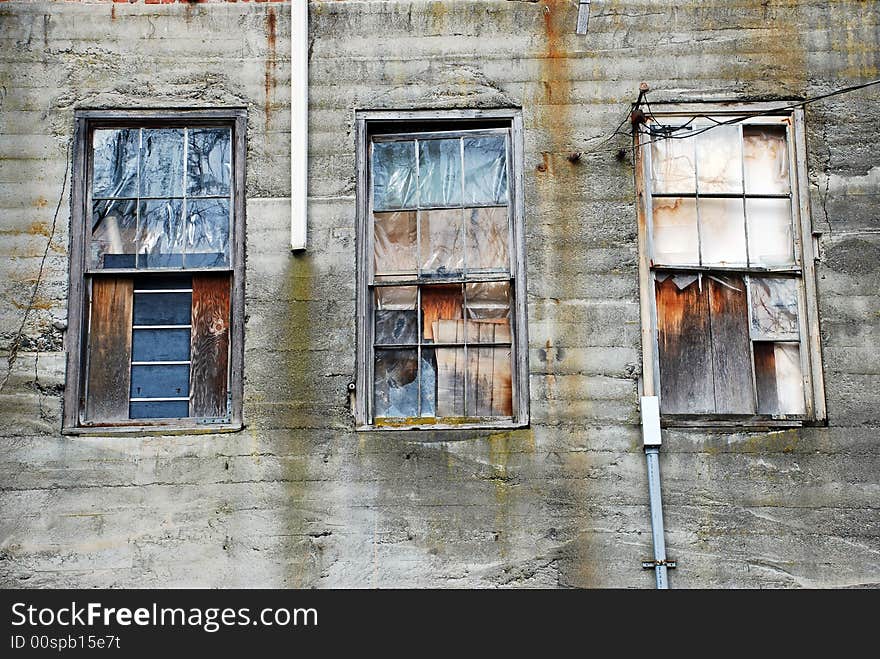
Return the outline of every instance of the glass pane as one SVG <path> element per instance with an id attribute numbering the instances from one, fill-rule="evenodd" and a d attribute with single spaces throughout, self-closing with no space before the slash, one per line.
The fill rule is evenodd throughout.
<path id="1" fill-rule="evenodd" d="M 435 348 L 437 374 L 436 403 L 436 417 L 465 417 L 465 382 L 467 373 L 464 348 Z"/>
<path id="2" fill-rule="evenodd" d="M 742 193 L 742 155 L 739 126 L 718 126 L 697 136 L 698 187 L 700 193 Z"/>
<path id="3" fill-rule="evenodd" d="M 509 271 L 509 261 L 508 244 L 509 240 L 508 219 L 508 207 L 495 208 L 478 208 L 465 210 L 466 216 L 470 219 L 467 223 L 467 263 L 469 271 Z"/>
<path id="4" fill-rule="evenodd" d="M 188 221 L 186 227 L 186 247 L 185 266 L 189 268 L 220 267 L 228 265 L 230 210 L 230 203 L 228 199 L 190 199 L 188 203 Z"/>
<path id="5" fill-rule="evenodd" d="M 463 308 L 462 286 L 457 285 L 444 285 L 422 286 L 421 291 L 421 296 L 423 327 L 422 329 L 423 339 L 428 342 L 459 343 L 464 343 Z"/>
<path id="6" fill-rule="evenodd" d="M 507 202 L 507 185 L 506 141 L 504 136 L 492 137 L 464 138 L 465 204 L 502 204 Z"/>
<path id="7" fill-rule="evenodd" d="M 419 387 L 416 350 L 376 350 L 374 369 L 374 416 L 378 418 L 389 417 L 406 418 L 418 416 Z"/>
<path id="8" fill-rule="evenodd" d="M 405 142 L 377 142 L 372 145 L 373 204 L 375 209 L 414 208 L 416 199 L 415 178 L 416 167 L 414 141 Z"/>
<path id="9" fill-rule="evenodd" d="M 228 195 L 230 191 L 231 167 L 231 128 L 195 128 L 188 130 L 187 172 L 187 186 L 186 191 L 188 196 L 221 195 Z"/>
<path id="10" fill-rule="evenodd" d="M 138 251 L 137 268 L 182 267 L 185 236 L 182 214 L 182 199 L 141 201 L 140 218 L 137 239 Z"/>
<path id="11" fill-rule="evenodd" d="M 426 276 L 447 276 L 462 272 L 464 265 L 463 222 L 462 215 L 463 211 L 459 209 L 453 210 L 436 210 L 419 212 L 421 224 L 421 266 L 422 274 Z"/>
<path id="12" fill-rule="evenodd" d="M 137 174 L 140 133 L 139 129 L 96 129 L 93 134 L 93 174 L 92 189 L 93 197 L 137 197 Z"/>
<path id="13" fill-rule="evenodd" d="M 743 199 L 713 199 L 701 198 L 699 202 L 702 257 L 702 265 L 721 265 L 746 264 L 746 241 L 743 203 Z"/>
<path id="14" fill-rule="evenodd" d="M 748 225 L 749 258 L 750 265 L 777 266 L 793 264 L 793 248 L 790 201 L 786 199 L 746 199 L 746 213 Z"/>
<path id="15" fill-rule="evenodd" d="M 130 419 L 136 419 L 159 418 L 186 418 L 189 414 L 189 401 L 152 401 L 150 402 L 132 402 L 130 405 Z"/>
<path id="16" fill-rule="evenodd" d="M 460 139 L 445 139 L 443 140 L 425 140 L 419 142 L 419 207 L 460 205 L 461 199 L 461 164 Z"/>
<path id="17" fill-rule="evenodd" d="M 666 264 L 699 265 L 696 200 L 691 198 L 655 198 L 653 200 L 653 259 L 655 264 Z"/>
<path id="18" fill-rule="evenodd" d="M 506 343 L 511 341 L 510 316 L 511 299 L 509 282 L 466 283 L 466 295 L 467 303 L 466 316 L 468 320 L 467 327 L 467 342 L 472 343 Z"/>
<path id="19" fill-rule="evenodd" d="M 436 415 L 437 366 L 434 349 L 428 348 L 422 348 L 421 371 L 421 417 L 432 417 Z"/>
<path id="20" fill-rule="evenodd" d="M 418 287 L 381 287 L 375 289 L 375 318 L 374 343 L 379 344 L 414 344 L 418 342 L 418 322 L 417 299 Z"/>
<path id="21" fill-rule="evenodd" d="M 799 339 L 797 280 L 793 278 L 768 278 L 750 277 L 752 316 L 752 337 L 759 339 Z"/>
<path id="22" fill-rule="evenodd" d="M 181 127 L 172 129 L 142 129 L 140 174 L 140 197 L 173 197 L 182 196 L 183 184 L 183 173 L 184 131 Z"/>
<path id="23" fill-rule="evenodd" d="M 474 416 L 491 417 L 512 415 L 511 358 L 511 349 L 507 347 L 487 348 L 472 348 L 468 349 L 466 416 Z"/>
<path id="24" fill-rule="evenodd" d="M 132 337 L 132 361 L 188 361 L 190 353 L 190 329 L 134 329 Z"/>
<path id="25" fill-rule="evenodd" d="M 691 138 L 675 139 L 663 139 L 656 137 L 656 141 L 651 144 L 651 163 L 652 191 L 658 193 L 695 193 L 696 177 L 694 147 L 695 140 Z M 685 130 L 677 134 L 686 134 Z"/>
<path id="26" fill-rule="evenodd" d="M 743 126 L 744 167 L 745 171 L 745 193 L 750 194 L 787 194 L 789 190 L 789 170 L 785 128 L 773 126 Z"/>
<path id="27" fill-rule="evenodd" d="M 166 398 L 185 397 L 189 396 L 190 364 L 174 365 L 143 365 L 133 364 L 131 371 L 131 383 L 130 394 L 132 398 Z"/>
<path id="28" fill-rule="evenodd" d="M 758 412 L 762 414 L 805 414 L 803 376 L 801 367 L 799 345 L 795 343 L 779 343 L 755 342 L 754 347 L 755 370 L 758 402 Z"/>
<path id="29" fill-rule="evenodd" d="M 417 270 L 417 214 L 413 211 L 374 213 L 374 237 L 375 273 L 380 275 L 395 274 L 415 274 Z"/>
<path id="30" fill-rule="evenodd" d="M 93 202 L 93 224 L 90 248 L 91 266 L 95 268 L 135 268 L 137 216 L 137 202 L 133 200 L 108 200 Z"/>
<path id="31" fill-rule="evenodd" d="M 134 297 L 133 318 L 133 325 L 189 325 L 191 321 L 192 292 L 179 292 L 177 293 L 135 293 Z"/>

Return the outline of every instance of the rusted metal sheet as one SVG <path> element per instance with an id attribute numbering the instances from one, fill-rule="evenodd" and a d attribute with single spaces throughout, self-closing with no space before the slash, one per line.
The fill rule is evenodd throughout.
<path id="1" fill-rule="evenodd" d="M 92 283 L 91 317 L 89 334 L 86 415 L 87 421 L 110 422 L 129 419 L 130 363 L 131 359 L 133 282 L 132 278 L 95 278 Z"/>
<path id="2" fill-rule="evenodd" d="M 230 277 L 226 274 L 202 274 L 192 276 L 192 324 L 190 417 L 226 417 L 227 411 L 228 369 L 230 314 Z"/>

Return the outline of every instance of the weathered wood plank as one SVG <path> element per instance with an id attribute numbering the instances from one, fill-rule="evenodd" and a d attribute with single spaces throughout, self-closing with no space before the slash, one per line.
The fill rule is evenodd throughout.
<path id="1" fill-rule="evenodd" d="M 225 417 L 227 412 L 227 401 L 229 360 L 230 300 L 230 278 L 228 274 L 201 274 L 193 276 L 192 307 L 191 385 L 190 415 L 194 417 Z"/>
<path id="2" fill-rule="evenodd" d="M 90 422 L 116 422 L 129 419 L 130 373 L 132 330 L 133 284 L 132 278 L 95 278 L 92 284 L 91 318 L 89 339 L 86 411 L 86 420 Z"/>
<path id="3" fill-rule="evenodd" d="M 712 353 L 709 335 L 710 323 L 707 286 L 696 277 L 688 277 L 677 275 L 656 282 L 658 337 L 662 412 L 667 414 L 706 413 L 714 412 L 714 395 Z"/>
<path id="4" fill-rule="evenodd" d="M 758 413 L 763 414 L 779 414 L 779 408 L 776 377 L 775 352 L 775 344 L 768 342 L 754 342 L 754 358 L 758 407 Z"/>
<path id="5" fill-rule="evenodd" d="M 752 383 L 750 346 L 748 322 L 748 302 L 745 284 L 741 276 L 726 276 L 714 275 L 704 279 L 708 282 L 714 379 L 715 413 L 754 414 L 755 406 Z"/>

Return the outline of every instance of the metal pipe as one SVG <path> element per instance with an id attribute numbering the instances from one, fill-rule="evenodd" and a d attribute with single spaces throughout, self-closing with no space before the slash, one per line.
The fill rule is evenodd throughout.
<path id="1" fill-rule="evenodd" d="M 291 163 L 291 250 L 302 250 L 306 248 L 307 240 L 308 162 L 308 61 L 309 57 L 308 32 L 308 0 L 292 0 L 291 5 Z"/>
<path id="2" fill-rule="evenodd" d="M 654 561 L 643 563 L 643 567 L 653 567 L 655 571 L 656 585 L 658 589 L 669 589 L 667 570 L 668 566 L 675 566 L 672 562 L 667 562 L 660 480 L 659 453 L 661 443 L 661 435 L 659 411 L 659 399 L 655 396 L 643 396 L 641 400 L 641 417 L 644 449 L 646 456 L 654 556 Z"/>

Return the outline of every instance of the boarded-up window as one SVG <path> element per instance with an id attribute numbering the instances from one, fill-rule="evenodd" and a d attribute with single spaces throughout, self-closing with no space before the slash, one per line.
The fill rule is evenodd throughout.
<path id="1" fill-rule="evenodd" d="M 644 215 L 647 220 L 644 236 L 649 290 L 653 290 L 655 354 L 661 409 L 665 415 L 694 415 L 805 418 L 812 392 L 808 387 L 810 368 L 802 243 L 799 239 L 797 208 L 799 201 L 793 158 L 793 123 L 790 118 L 758 117 L 698 117 L 678 115 L 649 119 L 641 134 L 641 175 L 646 177 Z"/>
<path id="2" fill-rule="evenodd" d="M 367 422 L 410 425 L 515 420 L 518 416 L 515 392 L 523 383 L 517 382 L 517 300 L 519 279 L 517 275 L 512 178 L 511 129 L 495 128 L 372 134 L 366 148 L 368 171 L 368 215 L 364 233 L 368 246 L 366 282 L 369 355 L 365 355 L 368 405 Z"/>
<path id="3" fill-rule="evenodd" d="M 84 159 L 82 175 L 83 293 L 82 374 L 78 426 L 226 423 L 232 421 L 232 350 L 239 349 L 233 336 L 233 294 L 239 266 L 235 246 L 241 177 L 235 176 L 235 135 L 243 122 L 211 116 L 197 122 L 175 117 L 124 125 L 113 117 L 83 122 Z"/>

